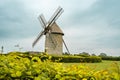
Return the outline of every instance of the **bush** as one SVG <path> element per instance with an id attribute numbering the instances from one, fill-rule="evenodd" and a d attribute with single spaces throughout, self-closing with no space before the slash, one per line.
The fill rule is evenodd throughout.
<path id="1" fill-rule="evenodd" d="M 91 63 L 101 62 L 102 61 L 101 57 L 94 56 L 84 57 L 79 56 L 65 55 L 61 56 L 49 55 L 45 53 L 37 54 L 31 54 L 28 52 L 23 52 L 25 53 L 19 52 L 11 52 L 7 54 L 7 56 L 11 55 L 15 55 L 23 58 L 27 58 L 31 60 L 33 56 L 34 57 L 38 57 L 42 60 L 40 61 L 44 61 L 48 59 L 54 62 L 58 62 L 69 63 L 76 63 L 85 62 L 88 63 L 86 62 Z"/>
<path id="2" fill-rule="evenodd" d="M 8 56 L 2 55 L 0 55 L 0 80 L 119 80 L 120 78 L 118 73 L 116 72 L 111 72 L 107 70 L 96 71 L 92 70 L 88 67 L 83 65 L 75 66 L 77 65 L 68 66 L 66 67 L 61 64 L 63 63 L 52 62 L 48 60 L 47 60 L 43 62 L 42 62 L 40 58 L 36 56 L 32 57 L 30 58 L 32 59 L 29 59 L 25 57 L 20 56 L 15 54 L 16 55 L 11 54 L 13 55 L 6 55 Z M 68 57 L 63 58 L 69 60 L 66 58 L 73 59 L 73 57 L 70 57 L 66 56 Z M 78 61 L 78 57 L 74 57 L 76 61 L 77 59 Z M 87 59 L 89 60 L 88 57 Z"/>
<path id="3" fill-rule="evenodd" d="M 116 61 L 120 61 L 120 57 L 107 56 L 106 57 L 102 57 L 101 56 L 102 60 L 107 60 Z"/>
<path id="4" fill-rule="evenodd" d="M 91 63 L 89 62 L 93 63 L 97 62 L 101 62 L 103 60 L 99 57 L 95 56 L 86 57 L 74 56 L 52 56 L 51 60 L 53 61 L 57 61 L 56 60 L 60 62 L 69 63 L 77 63 L 84 62 L 88 62 Z"/>

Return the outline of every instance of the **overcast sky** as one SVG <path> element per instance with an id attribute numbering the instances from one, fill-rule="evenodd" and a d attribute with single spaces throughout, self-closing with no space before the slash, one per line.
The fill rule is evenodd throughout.
<path id="1" fill-rule="evenodd" d="M 48 21 L 49 19 L 57 8 L 59 6 L 60 6 L 64 9 L 64 13 L 58 18 L 57 23 L 63 31 L 65 35 L 64 36 L 65 41 L 71 53 L 89 52 L 91 54 L 93 53 L 97 55 L 100 53 L 106 53 L 107 55 L 120 56 L 120 0 L 0 0 L 0 47 L 4 45 L 4 52 L 8 52 L 16 50 L 18 50 L 18 48 L 14 47 L 17 43 L 21 46 L 19 47 L 23 47 L 22 51 L 33 51 L 31 50 L 38 51 L 44 51 L 44 37 L 40 40 L 34 48 L 31 46 L 34 40 L 38 35 L 42 28 L 37 18 L 42 12 Z M 65 48 L 64 51 L 66 51 Z"/>

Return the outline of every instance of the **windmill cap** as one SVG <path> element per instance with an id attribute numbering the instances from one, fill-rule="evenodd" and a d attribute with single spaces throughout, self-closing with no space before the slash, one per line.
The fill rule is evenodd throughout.
<path id="1" fill-rule="evenodd" d="M 61 30 L 59 26 L 55 23 L 54 23 L 51 28 L 51 33 L 56 34 L 60 34 L 64 35 L 63 31 Z"/>

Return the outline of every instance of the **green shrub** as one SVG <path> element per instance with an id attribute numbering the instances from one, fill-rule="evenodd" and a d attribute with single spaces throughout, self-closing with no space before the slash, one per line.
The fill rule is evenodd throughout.
<path id="1" fill-rule="evenodd" d="M 6 55 L 8 56 L 2 55 L 0 55 L 0 80 L 119 80 L 120 78 L 120 74 L 115 70 L 114 72 L 108 71 L 110 70 L 105 70 L 95 71 L 88 67 L 83 65 L 76 65 L 68 66 L 66 67 L 61 64 L 63 63 L 52 62 L 49 60 L 44 60 L 44 62 L 42 62 L 40 58 L 36 56 L 31 57 L 31 59 L 26 58 L 28 57 L 24 57 L 14 54 L 15 55 L 11 54 L 13 55 Z M 79 57 L 75 57 L 69 56 L 71 57 L 65 56 L 64 60 L 68 61 L 68 59 L 66 58 L 78 60 Z M 91 58 L 87 58 L 88 61 Z M 118 71 L 118 68 L 117 69 Z"/>
<path id="2" fill-rule="evenodd" d="M 116 61 L 120 61 L 120 57 L 107 56 L 103 57 L 102 58 L 101 56 L 102 60 L 107 60 Z"/>
<path id="3" fill-rule="evenodd" d="M 79 56 L 65 55 L 61 56 L 49 55 L 45 53 L 37 54 L 32 54 L 31 52 L 31 54 L 28 52 L 11 52 L 7 54 L 7 56 L 12 55 L 10 56 L 15 55 L 23 58 L 27 58 L 31 60 L 33 56 L 34 57 L 38 57 L 42 60 L 40 61 L 44 61 L 48 59 L 54 62 L 58 62 L 69 63 L 78 63 L 82 62 L 91 63 L 101 62 L 102 61 L 101 57 L 93 56 L 83 57 Z"/>
<path id="4" fill-rule="evenodd" d="M 52 56 L 51 60 L 54 61 L 58 60 L 59 62 L 70 63 L 77 63 L 84 62 L 88 62 L 91 63 L 89 62 L 93 63 L 97 62 L 101 62 L 103 60 L 99 57 L 95 56 L 86 57 L 74 56 Z"/>

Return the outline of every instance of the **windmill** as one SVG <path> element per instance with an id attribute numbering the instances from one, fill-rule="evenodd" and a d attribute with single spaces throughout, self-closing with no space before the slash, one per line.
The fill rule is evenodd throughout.
<path id="1" fill-rule="evenodd" d="M 67 48 L 68 54 L 69 52 L 69 51 L 66 45 L 64 39 L 63 41 L 63 36 L 64 34 L 60 28 L 56 23 L 56 21 L 58 18 L 63 12 L 64 11 L 63 8 L 59 7 L 58 7 L 54 14 L 52 16 L 49 20 L 48 23 L 46 20 L 43 15 L 42 13 L 38 18 L 40 22 L 43 29 L 44 30 L 40 32 L 38 36 L 35 40 L 32 45 L 33 48 L 43 35 L 45 35 L 45 52 L 51 54 L 57 54 L 62 55 L 63 51 L 63 45 L 64 43 L 66 50 Z"/>

